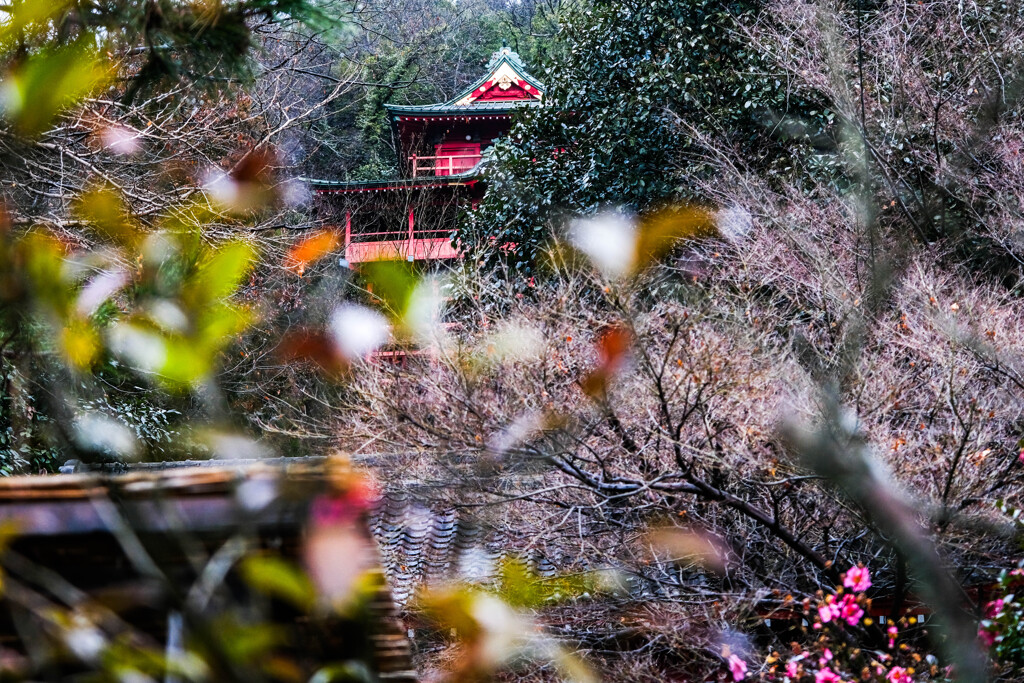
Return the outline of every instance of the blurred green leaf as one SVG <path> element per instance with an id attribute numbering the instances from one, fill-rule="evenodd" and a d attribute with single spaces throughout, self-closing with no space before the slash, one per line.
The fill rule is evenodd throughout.
<path id="1" fill-rule="evenodd" d="M 32 293 L 37 299 L 53 308 L 55 313 L 62 315 L 67 311 L 74 294 L 65 279 L 65 254 L 63 246 L 51 236 L 40 233 L 31 233 L 18 244 L 25 267 L 25 272 L 32 288 Z"/>
<path id="2" fill-rule="evenodd" d="M 309 683 L 373 683 L 376 679 L 364 662 L 358 661 L 350 661 L 342 663 L 330 665 L 320 669 L 309 679 Z"/>
<path id="3" fill-rule="evenodd" d="M 520 608 L 534 608 L 578 597 L 585 593 L 592 593 L 597 589 L 592 574 L 566 574 L 553 577 L 544 577 L 534 573 L 524 561 L 513 558 L 504 561 L 499 568 L 498 595 L 510 606 Z"/>
<path id="4" fill-rule="evenodd" d="M 251 665 L 272 655 L 272 650 L 286 642 L 285 632 L 280 626 L 268 623 L 249 623 L 240 621 L 237 614 L 223 615 L 214 621 L 210 632 L 217 638 L 222 649 L 233 662 Z M 193 644 L 199 649 L 203 649 L 205 644 L 198 641 Z"/>
<path id="5" fill-rule="evenodd" d="M 308 576 L 297 566 L 279 557 L 269 556 L 251 556 L 244 559 L 239 567 L 243 578 L 250 587 L 267 595 L 284 600 L 304 611 L 309 612 L 316 603 L 316 591 Z"/>
<path id="6" fill-rule="evenodd" d="M 417 283 L 417 278 L 411 263 L 396 261 L 381 261 L 364 264 L 360 269 L 360 273 L 367 283 L 372 294 L 381 300 L 385 312 L 390 316 L 399 320 L 403 318 L 408 308 L 412 295 Z"/>
<path id="7" fill-rule="evenodd" d="M 250 268 L 255 256 L 255 251 L 251 245 L 241 241 L 236 241 L 222 245 L 214 251 L 212 256 L 201 265 L 198 271 L 187 283 L 183 292 L 183 298 L 186 304 L 192 307 L 201 307 L 227 298 L 231 296 Z"/>
<path id="8" fill-rule="evenodd" d="M 8 73 L 0 85 L 0 105 L 17 132 L 28 137 L 36 137 L 50 128 L 56 118 L 62 111 L 75 105 L 104 84 L 111 74 L 99 58 L 89 38 L 84 37 L 71 45 L 44 49 L 30 56 Z"/>
<path id="9" fill-rule="evenodd" d="M 72 0 L 23 0 L 12 4 L 7 15 L 8 21 L 0 27 L 0 49 L 10 49 L 27 38 L 41 35 L 52 29 L 52 23 L 68 10 L 72 4 Z"/>
<path id="10" fill-rule="evenodd" d="M 214 306 L 204 312 L 197 330 L 198 341 L 202 347 L 215 351 L 220 349 L 235 336 L 247 328 L 254 318 L 247 310 L 238 306 L 228 305 Z"/>

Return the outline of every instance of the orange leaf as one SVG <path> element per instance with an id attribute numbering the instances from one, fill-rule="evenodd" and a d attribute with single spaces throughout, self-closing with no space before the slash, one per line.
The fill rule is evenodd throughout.
<path id="1" fill-rule="evenodd" d="M 340 241 L 338 233 L 326 229 L 300 241 L 290 249 L 285 261 L 285 267 L 302 275 L 307 266 L 325 256 L 337 248 Z"/>

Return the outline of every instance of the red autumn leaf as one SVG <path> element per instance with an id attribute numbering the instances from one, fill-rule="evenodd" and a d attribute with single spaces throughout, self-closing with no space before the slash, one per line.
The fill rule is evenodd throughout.
<path id="1" fill-rule="evenodd" d="M 627 328 L 617 325 L 608 328 L 599 335 L 596 345 L 598 364 L 596 368 L 582 379 L 580 385 L 584 392 L 589 396 L 596 399 L 602 399 L 606 394 L 609 381 L 622 366 L 627 356 L 633 338 Z"/>
<path id="2" fill-rule="evenodd" d="M 628 352 L 632 339 L 630 332 L 622 326 L 613 326 L 604 331 L 599 337 L 597 344 L 599 363 L 601 367 L 613 373 L 621 366 Z"/>
<path id="3" fill-rule="evenodd" d="M 287 334 L 278 348 L 278 353 L 283 360 L 301 361 L 314 363 L 326 372 L 334 374 L 344 372 L 348 367 L 348 363 L 338 351 L 335 342 L 326 334 L 321 332 L 309 330 L 303 330 Z"/>

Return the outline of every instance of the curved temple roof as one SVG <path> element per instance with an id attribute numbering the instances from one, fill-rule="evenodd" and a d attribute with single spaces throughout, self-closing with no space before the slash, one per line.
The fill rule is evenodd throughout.
<path id="1" fill-rule="evenodd" d="M 487 113 L 504 113 L 521 106 L 535 106 L 540 104 L 545 89 L 542 83 L 528 73 L 519 55 L 506 45 L 493 54 L 487 65 L 487 73 L 447 102 L 427 105 L 406 105 L 384 104 L 385 108 L 395 117 L 453 115 Z"/>

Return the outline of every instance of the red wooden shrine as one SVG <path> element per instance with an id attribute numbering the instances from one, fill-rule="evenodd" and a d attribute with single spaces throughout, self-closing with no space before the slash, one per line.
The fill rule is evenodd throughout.
<path id="1" fill-rule="evenodd" d="M 316 196 L 319 211 L 328 224 L 344 234 L 344 259 L 352 265 L 367 261 L 397 259 L 413 261 L 458 258 L 451 239 L 459 209 L 482 198 L 486 187 L 481 175 L 489 147 L 509 129 L 515 109 L 526 106 L 540 106 L 544 90 L 541 83 L 528 74 L 519 56 L 506 46 L 493 54 L 485 75 L 447 102 L 427 105 L 385 105 L 399 143 L 398 166 L 403 177 L 369 181 L 308 180 Z"/>

